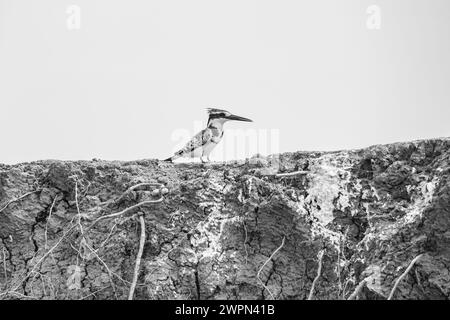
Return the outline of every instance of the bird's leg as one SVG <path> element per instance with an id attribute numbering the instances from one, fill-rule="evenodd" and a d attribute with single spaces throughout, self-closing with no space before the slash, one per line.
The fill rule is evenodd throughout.
<path id="1" fill-rule="evenodd" d="M 212 162 L 211 161 L 208 154 L 207 158 L 208 162 Z"/>
<path id="2" fill-rule="evenodd" d="M 202 163 L 205 163 L 207 161 L 204 161 L 202 156 L 201 155 L 200 159 Z"/>

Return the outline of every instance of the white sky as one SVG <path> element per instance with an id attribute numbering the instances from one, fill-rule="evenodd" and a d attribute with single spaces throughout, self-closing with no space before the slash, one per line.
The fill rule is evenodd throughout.
<path id="1" fill-rule="evenodd" d="M 231 138 L 239 128 L 264 137 L 265 132 L 278 134 L 267 152 L 357 148 L 377 144 L 416 139 L 450 136 L 450 2 L 446 0 L 308 0 L 200 0 L 117 1 L 107 0 L 0 0 L 0 163 L 12 163 L 45 159 L 117 159 L 166 158 L 206 121 L 205 107 L 218 107 L 252 119 L 253 123 L 227 123 L 223 148 L 234 147 Z M 380 30 L 368 30 L 366 9 L 375 4 L 382 10 Z M 68 30 L 66 9 L 71 4 L 81 8 L 80 30 Z M 232 152 L 219 150 L 211 157 L 217 160 L 239 157 Z"/>

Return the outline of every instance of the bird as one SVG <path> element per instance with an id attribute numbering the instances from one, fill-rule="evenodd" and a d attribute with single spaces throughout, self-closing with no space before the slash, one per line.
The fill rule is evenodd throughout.
<path id="1" fill-rule="evenodd" d="M 174 155 L 164 160 L 165 161 L 170 162 L 181 157 L 201 158 L 200 159 L 202 163 L 207 162 L 202 158 L 206 157 L 209 162 L 210 160 L 209 155 L 221 140 L 223 136 L 224 132 L 223 126 L 225 122 L 232 120 L 248 122 L 254 122 L 250 119 L 235 115 L 226 110 L 214 108 L 207 108 L 208 118 L 207 127 L 198 133 L 180 150 L 174 153 Z"/>

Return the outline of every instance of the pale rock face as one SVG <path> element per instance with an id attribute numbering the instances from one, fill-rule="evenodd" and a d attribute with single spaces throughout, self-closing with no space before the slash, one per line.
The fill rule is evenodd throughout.
<path id="1" fill-rule="evenodd" d="M 19 298 L 7 291 L 15 288 L 19 294 L 39 299 L 87 298 L 92 299 L 126 299 L 139 245 L 139 225 L 136 214 L 143 214 L 147 234 L 135 297 L 145 299 L 304 299 L 308 297 L 318 266 L 318 253 L 323 249 L 322 272 L 314 291 L 314 299 L 347 299 L 364 280 L 356 298 L 361 299 L 386 299 L 398 278 L 417 255 L 424 254 L 396 288 L 394 299 L 449 299 L 450 289 L 450 139 L 436 139 L 370 147 L 365 149 L 334 152 L 299 152 L 253 158 L 241 162 L 175 165 L 155 160 L 125 162 L 93 161 L 62 162 L 58 161 L 41 161 L 10 166 L 0 164 L 0 269 L 1 298 Z M 104 219 L 91 228 L 93 221 L 101 216 L 117 212 L 163 196 L 163 202 L 139 206 L 116 219 Z M 160 187 L 144 186 L 128 189 L 141 183 L 163 183 Z M 34 276 L 22 279 L 32 269 Z M 303 174 L 276 175 L 297 171 Z"/>

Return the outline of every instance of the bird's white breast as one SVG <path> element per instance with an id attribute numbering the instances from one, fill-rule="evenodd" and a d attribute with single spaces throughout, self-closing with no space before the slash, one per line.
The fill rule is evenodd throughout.
<path id="1" fill-rule="evenodd" d="M 211 140 L 204 145 L 196 148 L 194 150 L 187 154 L 185 154 L 186 157 L 199 158 L 199 157 L 208 156 L 211 152 L 217 145 L 217 143 L 216 143 Z"/>
<path id="2" fill-rule="evenodd" d="M 214 139 L 212 139 L 211 142 L 209 142 L 203 146 L 203 156 L 208 156 L 216 146 L 217 146 L 218 142 L 214 142 Z M 219 140 L 220 142 L 220 137 Z"/>

